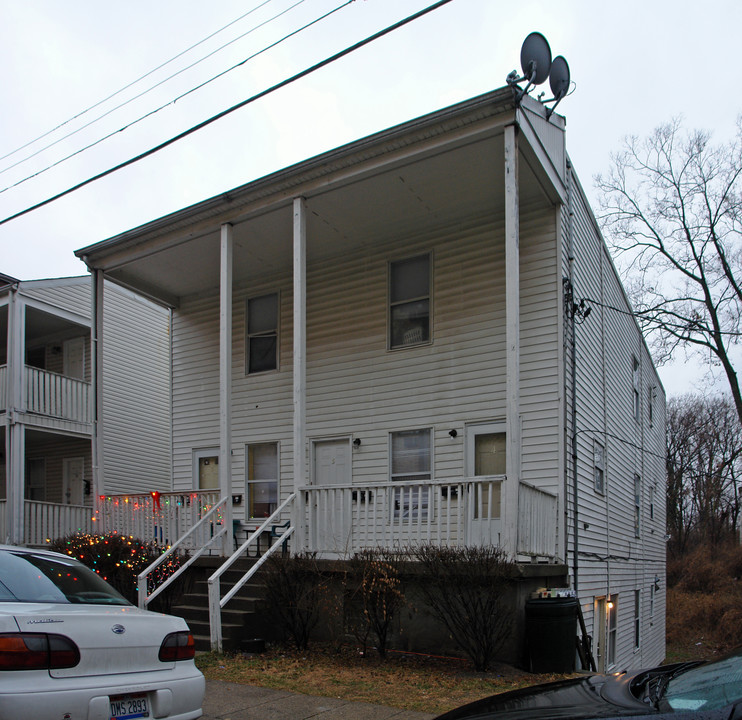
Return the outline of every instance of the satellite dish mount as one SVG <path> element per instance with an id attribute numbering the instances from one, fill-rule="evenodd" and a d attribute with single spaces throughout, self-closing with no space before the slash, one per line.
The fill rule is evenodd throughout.
<path id="1" fill-rule="evenodd" d="M 537 85 L 544 83 L 548 77 L 554 97 L 548 100 L 542 100 L 543 92 L 538 99 L 545 105 L 550 102 L 555 103 L 550 107 L 546 107 L 546 118 L 550 117 L 558 103 L 567 95 L 570 85 L 570 76 L 569 67 L 563 56 L 558 56 L 552 60 L 551 51 L 549 44 L 545 37 L 539 32 L 532 32 L 527 36 L 522 45 L 520 58 L 522 73 L 520 77 L 515 69 L 507 77 L 505 82 L 513 88 L 516 104 Z"/>

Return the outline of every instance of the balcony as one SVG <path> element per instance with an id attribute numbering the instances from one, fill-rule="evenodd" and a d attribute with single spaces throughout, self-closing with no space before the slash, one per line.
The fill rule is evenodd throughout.
<path id="1" fill-rule="evenodd" d="M 26 365 L 24 369 L 23 398 L 23 406 L 26 412 L 38 415 L 81 423 L 91 423 L 90 392 L 90 383 Z M 7 395 L 7 365 L 1 365 L 0 370 L 0 410 L 7 410 L 10 399 Z"/>

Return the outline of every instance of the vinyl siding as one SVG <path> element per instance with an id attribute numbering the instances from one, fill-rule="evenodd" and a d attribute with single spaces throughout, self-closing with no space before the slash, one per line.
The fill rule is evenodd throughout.
<path id="1" fill-rule="evenodd" d="M 169 311 L 116 286 L 107 284 L 104 291 L 104 335 L 103 339 L 104 367 L 103 420 L 105 491 L 111 493 L 149 492 L 153 490 L 166 491 L 171 488 L 170 356 Z"/>
<path id="2" fill-rule="evenodd" d="M 362 254 L 309 265 L 307 275 L 307 415 L 306 481 L 311 471 L 311 441 L 335 437 L 361 438 L 361 447 L 352 451 L 353 483 L 386 481 L 389 476 L 389 433 L 400 429 L 433 428 L 433 476 L 438 480 L 464 477 L 465 424 L 505 419 L 505 372 L 504 225 L 502 219 L 472 228 L 447 228 L 434 235 L 406 238 L 403 249 L 397 242 L 368 249 Z M 233 401 L 232 434 L 233 492 L 244 489 L 246 443 L 279 441 L 281 490 L 283 497 L 293 489 L 292 278 L 288 272 L 250 287 L 235 287 L 233 295 Z M 558 287 L 555 210 L 524 212 L 521 221 L 521 373 L 523 413 L 523 480 L 558 493 L 561 486 L 561 399 L 559 366 Z M 175 488 L 184 490 L 193 487 L 193 451 L 218 445 L 218 296 L 214 295 L 185 298 L 173 317 L 173 416 Z M 432 343 L 403 349 L 387 350 L 387 281 L 389 261 L 432 252 Z M 271 292 L 280 292 L 280 370 L 245 375 L 245 311 L 247 298 Z M 448 435 L 455 427 L 457 439 Z"/>
<path id="3" fill-rule="evenodd" d="M 605 596 L 618 596 L 617 667 L 637 667 L 662 661 L 664 654 L 664 499 L 665 495 L 664 454 L 664 392 L 613 265 L 580 186 L 575 187 L 573 227 L 575 245 L 574 290 L 575 303 L 585 297 L 592 314 L 576 326 L 577 358 L 577 432 L 579 593 L 589 632 L 595 625 L 594 598 Z M 593 480 L 593 441 L 597 441 L 606 449 L 605 493 L 595 492 Z M 642 591 L 642 644 L 636 653 L 633 647 L 634 589 Z M 642 478 L 641 531 L 637 539 L 634 530 L 634 474 Z M 633 411 L 633 357 L 639 359 L 641 415 L 637 421 Z M 649 594 L 656 574 L 661 578 L 653 619 L 649 617 Z M 649 386 L 657 389 L 654 421 L 650 427 L 647 412 Z M 649 486 L 655 486 L 655 521 L 649 521 Z M 569 554 L 571 563 L 573 550 L 571 489 L 569 494 Z"/>

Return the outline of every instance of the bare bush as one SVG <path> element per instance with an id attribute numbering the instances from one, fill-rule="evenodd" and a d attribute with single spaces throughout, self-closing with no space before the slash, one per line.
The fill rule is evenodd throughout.
<path id="1" fill-rule="evenodd" d="M 394 620 L 406 600 L 399 570 L 400 554 L 381 549 L 365 549 L 355 555 L 351 563 L 352 589 L 348 596 L 349 624 L 365 655 L 369 636 L 375 637 L 377 651 L 382 658 L 386 657 L 388 637 Z"/>
<path id="2" fill-rule="evenodd" d="M 421 593 L 434 618 L 448 630 L 452 638 L 473 663 L 477 671 L 486 671 L 512 630 L 515 609 L 506 597 L 514 576 L 515 564 L 502 549 L 495 547 L 440 547 L 432 545 L 424 545 L 410 551 L 411 557 L 423 565 L 425 572 L 421 579 Z"/>
<path id="3" fill-rule="evenodd" d="M 271 556 L 266 564 L 268 571 L 265 575 L 266 598 L 270 607 L 286 637 L 291 639 L 299 650 L 306 649 L 312 631 L 319 621 L 324 601 L 328 595 L 328 581 L 318 564 L 315 554 L 298 554 L 286 557 L 275 555 Z"/>

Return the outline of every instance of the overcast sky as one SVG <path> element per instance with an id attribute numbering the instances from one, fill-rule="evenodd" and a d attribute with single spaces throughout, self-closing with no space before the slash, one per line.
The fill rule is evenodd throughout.
<path id="1" fill-rule="evenodd" d="M 553 55 L 565 55 L 576 89 L 557 109 L 567 117 L 567 148 L 592 204 L 597 205 L 592 176 L 609 169 L 610 157 L 627 134 L 646 135 L 659 124 L 682 114 L 688 127 L 709 129 L 719 141 L 731 138 L 741 106 L 737 82 L 742 5 L 741 0 L 645 0 L 641 2 L 453 0 L 446 5 L 304 79 L 251 104 L 161 152 L 36 211 L 0 226 L 0 271 L 23 280 L 84 274 L 86 270 L 73 251 L 350 141 L 504 85 L 507 73 L 519 67 L 520 45 L 528 33 L 537 29 L 549 39 Z M 433 0 L 212 0 L 129 0 L 124 4 L 93 0 L 0 0 L 0 60 L 4 69 L 0 123 L 0 219 L 8 217 L 135 155 L 430 4 Z M 336 7 L 335 13 L 173 104 L 174 99 Z M 669 394 L 698 388 L 699 369 L 661 371 Z M 114 136 L 49 170 L 44 169 L 110 133 Z M 130 123 L 164 104 L 162 110 L 137 123 Z M 154 69 L 145 79 L 106 99 Z M 42 170 L 39 175 L 12 188 L 4 189 Z"/>

